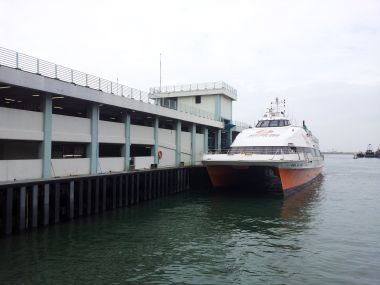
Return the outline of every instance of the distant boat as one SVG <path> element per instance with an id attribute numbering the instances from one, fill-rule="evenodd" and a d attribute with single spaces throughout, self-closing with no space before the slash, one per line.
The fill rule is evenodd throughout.
<path id="1" fill-rule="evenodd" d="M 356 154 L 357 158 L 363 158 L 364 156 L 363 152 L 359 152 Z"/>
<path id="2" fill-rule="evenodd" d="M 380 158 L 380 144 L 376 152 L 375 153 L 375 157 Z"/>
<path id="3" fill-rule="evenodd" d="M 364 155 L 366 158 L 374 158 L 375 156 L 375 152 L 374 154 L 372 146 L 373 145 L 369 144 L 366 151 Z"/>

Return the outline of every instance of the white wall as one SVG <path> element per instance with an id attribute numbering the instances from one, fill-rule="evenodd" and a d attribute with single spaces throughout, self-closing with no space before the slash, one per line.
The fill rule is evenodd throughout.
<path id="1" fill-rule="evenodd" d="M 99 158 L 98 165 L 98 172 L 100 173 L 115 172 L 119 172 L 124 171 L 124 157 L 101 157 L 103 158 Z"/>
<path id="2" fill-rule="evenodd" d="M 181 162 L 184 162 L 185 167 L 186 166 L 191 165 L 191 155 L 183 153 L 181 153 Z"/>
<path id="3" fill-rule="evenodd" d="M 189 132 L 181 132 L 181 162 L 184 162 L 186 166 L 191 164 L 191 133 Z"/>
<path id="4" fill-rule="evenodd" d="M 104 121 L 100 120 L 99 123 L 98 127 L 99 127 L 98 131 L 99 141 L 101 143 L 117 143 L 121 144 L 125 143 L 125 124 L 123 123 Z"/>
<path id="5" fill-rule="evenodd" d="M 191 133 L 189 132 L 181 132 L 181 152 L 187 154 L 191 155 Z"/>
<path id="6" fill-rule="evenodd" d="M 131 144 L 144 144 L 153 145 L 154 143 L 154 131 L 153 127 L 149 127 L 136 125 L 131 125 L 130 136 L 131 140 Z"/>
<path id="7" fill-rule="evenodd" d="M 158 167 L 166 167 L 173 166 L 175 165 L 176 149 L 176 131 L 174 130 L 163 129 L 159 129 L 159 140 L 158 138 L 159 143 L 158 150 L 162 152 L 162 157 L 159 161 Z"/>
<path id="8" fill-rule="evenodd" d="M 202 156 L 203 158 L 204 146 L 204 134 L 198 134 L 197 132 L 196 137 L 196 164 L 201 164 Z"/>
<path id="9" fill-rule="evenodd" d="M 37 179 L 42 177 L 42 159 L 34 159 L 32 160 L 0 160 L 0 181 L 13 181 L 14 179 L 18 180 L 31 179 Z"/>
<path id="10" fill-rule="evenodd" d="M 84 142 L 88 143 L 91 142 L 91 120 L 87 118 L 74 117 L 70 116 L 59 115 L 53 114 L 52 121 L 52 141 L 73 142 Z"/>
<path id="11" fill-rule="evenodd" d="M 171 167 L 175 165 L 176 154 L 176 150 L 166 148 L 162 147 L 159 146 L 158 150 L 162 152 L 162 157 L 159 161 L 158 167 Z"/>
<path id="12" fill-rule="evenodd" d="M 201 96 L 201 102 L 200 104 L 196 104 L 195 101 L 195 97 L 178 97 L 178 104 L 183 104 L 189 106 L 190 106 L 215 114 L 215 99 L 216 95 L 203 95 L 205 96 Z"/>
<path id="13" fill-rule="evenodd" d="M 52 172 L 51 172 L 53 177 L 59 177 L 75 175 L 80 175 L 89 174 L 90 172 L 90 158 L 74 158 L 72 159 L 53 159 L 51 160 L 52 164 Z"/>
<path id="14" fill-rule="evenodd" d="M 228 98 L 224 96 L 221 96 L 221 115 L 223 118 L 230 119 L 231 121 L 232 117 L 232 103 L 231 99 Z"/>
<path id="15" fill-rule="evenodd" d="M 148 156 L 144 157 L 134 157 L 134 165 L 136 170 L 139 169 L 150 169 L 152 164 L 154 164 L 154 157 L 152 156 Z"/>
<path id="16" fill-rule="evenodd" d="M 43 116 L 41 112 L 27 111 L 0 107 L 0 139 L 28 140 L 43 140 Z"/>

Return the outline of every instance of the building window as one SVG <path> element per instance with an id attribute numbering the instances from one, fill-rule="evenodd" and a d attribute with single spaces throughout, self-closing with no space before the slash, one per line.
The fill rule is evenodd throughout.
<path id="1" fill-rule="evenodd" d="M 201 96 L 195 96 L 195 102 L 196 104 L 200 104 L 201 102 Z"/>

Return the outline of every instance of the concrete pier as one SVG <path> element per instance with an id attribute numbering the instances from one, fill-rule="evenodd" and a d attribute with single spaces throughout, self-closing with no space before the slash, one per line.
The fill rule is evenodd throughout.
<path id="1" fill-rule="evenodd" d="M 9 235 L 33 229 L 69 221 L 74 219 L 124 207 L 130 207 L 150 200 L 175 194 L 190 189 L 190 175 L 195 185 L 203 180 L 201 173 L 205 174 L 205 169 L 201 167 L 184 167 L 180 168 L 152 169 L 151 170 L 104 174 L 103 175 L 71 177 L 14 182 L 0 184 L 0 228 L 1 235 Z"/>

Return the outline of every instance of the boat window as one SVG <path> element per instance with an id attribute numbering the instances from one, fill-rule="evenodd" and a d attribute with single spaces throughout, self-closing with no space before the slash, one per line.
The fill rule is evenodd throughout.
<path id="1" fill-rule="evenodd" d="M 278 127 L 289 126 L 290 124 L 291 123 L 287 120 L 261 120 L 256 124 L 256 128 L 274 127 Z"/>
<path id="2" fill-rule="evenodd" d="M 277 120 L 271 120 L 269 124 L 269 127 L 278 127 L 279 125 L 279 121 Z"/>

